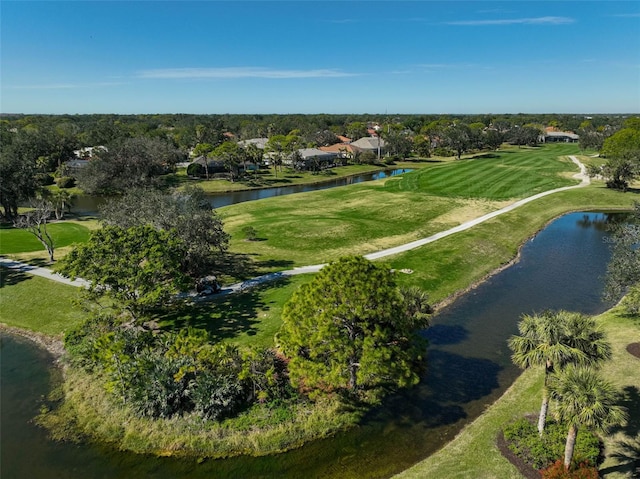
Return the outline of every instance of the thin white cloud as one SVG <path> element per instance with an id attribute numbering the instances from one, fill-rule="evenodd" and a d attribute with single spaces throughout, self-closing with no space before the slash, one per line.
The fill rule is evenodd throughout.
<path id="1" fill-rule="evenodd" d="M 466 20 L 446 22 L 444 24 L 460 26 L 476 26 L 499 25 L 557 25 L 570 24 L 576 22 L 573 18 L 566 17 L 546 16 L 544 17 L 521 18 L 505 19 L 471 20 Z"/>
<path id="2" fill-rule="evenodd" d="M 360 21 L 361 20 L 351 19 L 346 18 L 348 19 L 333 19 L 329 21 L 329 23 L 338 24 L 346 24 L 359 23 Z"/>
<path id="3" fill-rule="evenodd" d="M 475 69 L 479 67 L 479 65 L 471 63 L 435 63 L 431 64 L 417 64 L 416 67 L 428 70 L 433 70 L 456 69 Z"/>
<path id="4" fill-rule="evenodd" d="M 97 82 L 93 83 L 64 83 L 48 84 L 26 85 L 11 85 L 4 87 L 8 89 L 35 90 L 62 89 L 83 89 L 101 87 L 107 87 L 127 84 L 127 82 Z"/>
<path id="5" fill-rule="evenodd" d="M 357 76 L 357 74 L 345 72 L 339 70 L 331 69 L 293 70 L 263 68 L 261 67 L 228 67 L 226 68 L 177 68 L 145 70 L 138 72 L 137 77 L 148 79 L 229 79 L 252 78 L 277 79 L 322 78 L 335 78 Z"/>
<path id="6" fill-rule="evenodd" d="M 614 14 L 610 15 L 611 17 L 628 18 L 636 18 L 640 17 L 640 12 L 635 12 L 637 13 L 630 13 L 618 14 Z"/>

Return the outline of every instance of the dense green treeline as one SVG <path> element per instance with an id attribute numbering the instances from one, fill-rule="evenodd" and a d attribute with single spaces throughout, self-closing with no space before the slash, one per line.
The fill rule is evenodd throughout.
<path id="1" fill-rule="evenodd" d="M 108 114 L 78 115 L 17 115 L 5 114 L 0 116 L 0 137 L 3 144 L 11 143 L 13 136 L 21 131 L 41 133 L 42 143 L 58 143 L 58 151 L 62 156 L 71 149 L 108 144 L 118 139 L 144 136 L 169 140 L 175 146 L 182 149 L 194 148 L 198 143 L 221 143 L 225 138 L 225 133 L 230 133 L 239 139 L 285 135 L 296 130 L 308 141 L 313 141 L 314 135 L 327 130 L 337 135 L 344 135 L 356 138 L 367 135 L 367 125 L 398 125 L 414 133 L 418 133 L 424 128 L 439 122 L 458 122 L 468 125 L 494 126 L 498 130 L 527 125 L 552 126 L 564 131 L 576 131 L 587 126 L 596 130 L 606 128 L 617 130 L 629 115 L 597 115 L 589 116 L 574 114 L 497 114 L 457 115 L 352 114 L 336 115 L 323 114 L 309 115 L 296 114 L 280 115 L 207 115 L 173 114 L 124 115 Z"/>

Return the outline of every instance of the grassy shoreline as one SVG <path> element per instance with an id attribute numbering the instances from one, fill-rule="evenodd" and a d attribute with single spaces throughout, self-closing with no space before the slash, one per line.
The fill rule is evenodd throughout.
<path id="1" fill-rule="evenodd" d="M 430 477 L 441 477 L 449 479 L 472 477 L 482 479 L 496 478 L 515 479 L 522 477 L 516 468 L 501 454 L 496 445 L 496 437 L 501 428 L 512 420 L 527 414 L 538 412 L 543 373 L 537 370 L 527 370 L 522 373 L 503 395 L 480 416 L 461 431 L 455 438 L 434 454 L 393 478 L 408 479 Z M 621 452 L 621 442 L 637 436 L 640 422 L 640 402 L 637 395 L 640 378 L 640 360 L 631 356 L 625 349 L 632 337 L 637 336 L 640 326 L 640 317 L 631 317 L 624 315 L 618 306 L 596 317 L 607 333 L 614 349 L 614 358 L 603 367 L 603 374 L 620 389 L 629 388 L 625 402 L 631 416 L 628 426 L 620 428 L 605 437 L 605 460 L 599 471 L 608 479 L 632 478 L 632 465 L 616 459 L 615 454 Z"/>
<path id="2" fill-rule="evenodd" d="M 288 168 L 284 172 L 279 172 L 277 176 L 273 174 L 272 170 L 262 171 L 259 175 L 232 182 L 226 179 L 213 179 L 209 180 L 188 178 L 185 170 L 166 177 L 166 182 L 171 186 L 182 188 L 188 185 L 200 187 L 208 194 L 219 194 L 287 186 L 320 184 L 343 178 L 348 178 L 364 174 L 375 173 L 392 169 L 419 169 L 430 163 L 450 161 L 446 158 L 434 158 L 432 159 L 421 159 L 398 161 L 390 165 L 357 164 L 332 168 L 316 174 L 308 171 L 298 171 Z"/>

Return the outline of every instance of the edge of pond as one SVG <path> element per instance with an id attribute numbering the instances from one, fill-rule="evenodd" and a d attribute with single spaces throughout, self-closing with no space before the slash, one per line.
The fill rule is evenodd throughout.
<path id="1" fill-rule="evenodd" d="M 214 196 L 233 193 L 237 193 L 245 191 L 255 191 L 273 188 L 282 188 L 298 186 L 306 186 L 319 185 L 346 178 L 351 178 L 363 175 L 374 174 L 382 172 L 392 171 L 403 167 L 396 164 L 394 165 L 386 165 L 378 167 L 378 169 L 372 169 L 346 175 L 339 175 L 328 177 L 315 181 L 296 183 L 277 185 L 270 185 L 251 187 L 245 187 L 237 189 L 228 189 L 212 191 L 205 191 L 205 194 Z M 424 161 L 406 162 L 399 162 L 402 163 L 410 163 L 415 169 L 419 169 L 421 167 L 415 167 L 414 163 L 418 164 L 426 162 Z M 192 184 L 192 186 L 200 186 L 200 184 L 206 181 L 216 181 L 215 180 L 205 180 Z M 177 188 L 179 189 L 184 186 L 180 184 Z M 409 168 L 409 166 L 405 166 L 404 169 Z M 388 178 L 380 178 L 383 179 L 390 179 Z"/>
<path id="2" fill-rule="evenodd" d="M 433 305 L 434 314 L 448 306 L 454 302 L 460 297 L 477 288 L 494 276 L 508 268 L 516 264 L 520 261 L 522 250 L 527 243 L 553 222 L 559 218 L 566 215 L 578 212 L 624 213 L 631 211 L 627 208 L 602 208 L 594 207 L 592 208 L 586 207 L 584 208 L 574 208 L 563 212 L 551 218 L 547 221 L 528 237 L 527 237 L 518 245 L 516 253 L 512 259 L 494 269 L 487 273 L 479 279 L 473 282 L 468 286 L 452 293 L 447 296 Z"/>
<path id="3" fill-rule="evenodd" d="M 522 250 L 526 243 L 535 237 L 551 223 L 557 219 L 568 214 L 578 212 L 621 212 L 630 211 L 626 208 L 573 208 L 556 215 L 549 219 L 521 242 L 518 246 L 517 251 L 512 259 L 492 270 L 465 288 L 456 291 L 434 305 L 434 309 L 436 313 L 450 304 L 463 295 L 478 287 L 495 275 L 520 261 Z M 40 348 L 46 350 L 50 356 L 50 364 L 60 371 L 64 378 L 65 367 L 63 363 L 63 358 L 65 351 L 62 339 L 58 337 L 45 334 L 26 329 L 19 328 L 0 323 L 0 332 L 28 339 Z M 514 385 L 510 386 L 494 403 L 500 400 Z M 304 445 L 307 441 L 293 447 L 286 450 L 292 450 Z M 446 446 L 453 438 L 437 450 L 439 450 Z M 456 436 L 464 431 L 467 426 L 464 427 Z M 238 454 L 242 457 L 247 454 Z"/>

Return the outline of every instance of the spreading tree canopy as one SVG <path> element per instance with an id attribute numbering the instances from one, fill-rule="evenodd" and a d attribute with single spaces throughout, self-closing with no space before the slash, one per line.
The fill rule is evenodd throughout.
<path id="1" fill-rule="evenodd" d="M 133 189 L 121 197 L 105 204 L 100 210 L 102 218 L 105 223 L 123 228 L 148 225 L 165 231 L 174 230 L 178 237 L 184 244 L 185 250 L 181 260 L 181 271 L 196 278 L 211 273 L 215 268 L 221 254 L 227 249 L 228 235 L 224 232 L 222 222 L 211 206 L 203 191 L 196 187 L 189 187 L 182 191 L 168 193 L 155 190 Z"/>
<path id="2" fill-rule="evenodd" d="M 107 226 L 93 232 L 88 242 L 78 246 L 65 258 L 61 273 L 72 278 L 80 277 L 90 282 L 89 291 L 97 296 L 107 296 L 115 300 L 115 304 L 130 312 L 134 320 L 150 309 L 166 305 L 176 293 L 186 286 L 186 278 L 180 270 L 181 258 L 185 252 L 184 243 L 171 231 L 157 230 L 150 225 L 132 227 L 127 229 L 115 226 Z"/>
<path id="3" fill-rule="evenodd" d="M 385 266 L 372 263 L 361 257 L 345 257 L 324 267 L 312 282 L 301 287 L 286 304 L 283 311 L 283 324 L 277 338 L 279 347 L 286 357 L 290 358 L 289 367 L 291 380 L 295 386 L 317 390 L 362 390 L 366 388 L 386 385 L 403 387 L 416 384 L 419 379 L 416 366 L 422 362 L 425 344 L 416 334 L 418 329 L 428 325 L 423 312 L 429 307 L 416 309 L 417 302 L 409 299 L 410 294 L 401 294 L 394 281 L 394 274 Z"/>
<path id="4" fill-rule="evenodd" d="M 78 179 L 83 190 L 89 194 L 104 193 L 121 193 L 130 188 L 155 186 L 159 176 L 172 170 L 177 162 L 182 159 L 182 154 L 166 141 L 152 138 L 138 137 L 136 138 L 128 138 L 109 145 L 108 149 L 99 151 L 88 165 L 78 171 Z"/>

